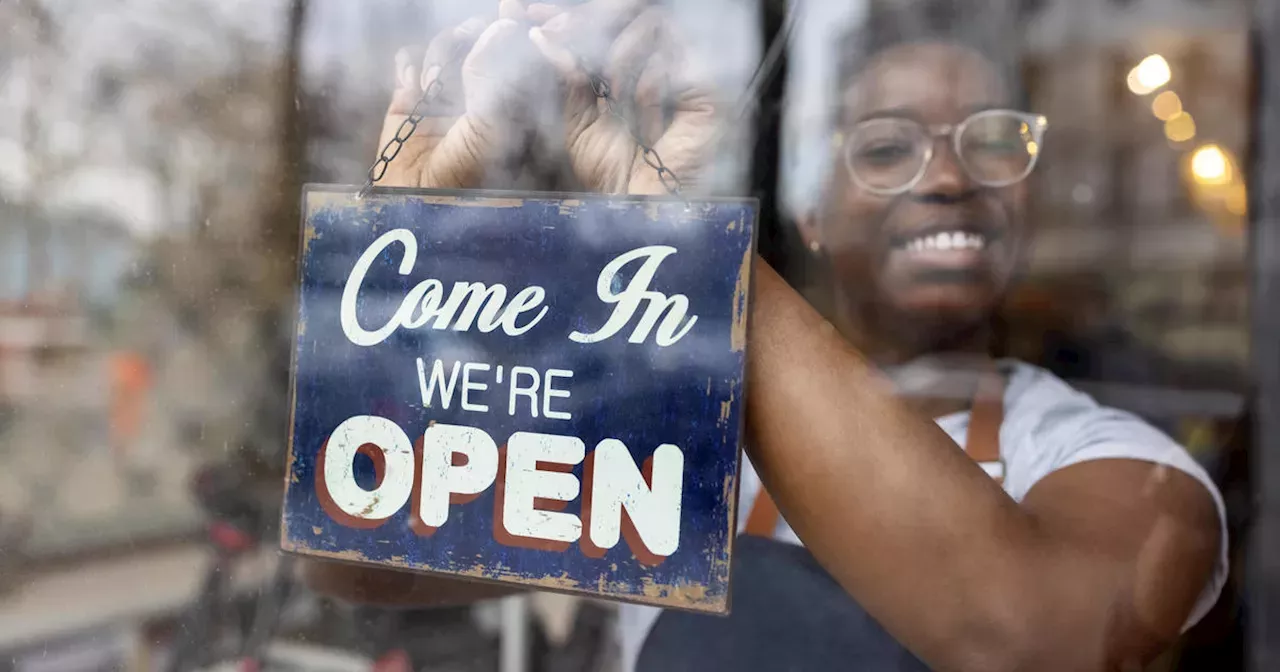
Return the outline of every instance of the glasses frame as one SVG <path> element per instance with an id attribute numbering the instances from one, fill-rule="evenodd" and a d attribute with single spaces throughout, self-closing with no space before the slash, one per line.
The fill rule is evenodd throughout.
<path id="1" fill-rule="evenodd" d="M 933 159 L 937 138 L 949 138 L 952 149 L 967 177 L 979 185 L 989 188 L 1001 188 L 1016 184 L 1026 179 L 1034 169 L 1042 152 L 1044 136 L 1048 126 L 1048 120 L 1042 115 L 1012 109 L 998 108 L 975 112 L 957 124 L 926 125 L 910 120 L 922 129 L 929 140 L 920 166 L 914 177 L 899 187 L 888 189 L 871 185 L 858 176 L 851 153 L 853 132 L 840 139 L 845 167 L 854 183 L 862 189 L 877 195 L 894 196 L 913 190 L 924 177 Z M 1003 180 L 985 180 L 977 177 L 961 152 L 960 138 L 972 122 L 993 116 L 1011 116 L 1017 118 L 1027 125 L 1038 148 L 1021 174 L 1016 177 Z M 855 133 L 858 127 L 869 122 L 864 121 L 854 127 Z"/>

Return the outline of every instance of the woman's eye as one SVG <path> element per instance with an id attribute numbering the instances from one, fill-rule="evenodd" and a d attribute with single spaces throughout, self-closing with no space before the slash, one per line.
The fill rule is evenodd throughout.
<path id="1" fill-rule="evenodd" d="M 860 160 L 870 163 L 883 164 L 898 162 L 908 158 L 912 152 L 912 148 L 908 143 L 894 142 L 885 142 L 864 146 L 858 150 L 857 155 Z"/>
<path id="2" fill-rule="evenodd" d="M 1025 143 L 1019 141 L 1011 138 L 993 138 L 989 139 L 981 139 L 969 144 L 972 149 L 979 152 L 993 154 L 1012 154 L 1021 152 L 1025 152 Z"/>

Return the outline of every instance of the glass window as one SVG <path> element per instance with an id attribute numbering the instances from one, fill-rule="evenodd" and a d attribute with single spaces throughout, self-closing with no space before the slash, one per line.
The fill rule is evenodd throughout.
<path id="1" fill-rule="evenodd" d="M 1108 647 L 1108 662 L 1187 670 L 1269 669 L 1270 633 L 1245 630 L 1251 604 L 1269 604 L 1270 533 L 1256 528 L 1273 435 L 1267 305 L 1275 164 L 1263 131 L 1274 116 L 1276 12 L 1241 0 L 853 0 L 612 0 L 179 2 L 12 0 L 0 11 L 0 306 L 0 670 L 223 669 L 252 658 L 266 669 L 628 670 L 675 666 L 689 650 L 711 669 L 733 669 L 733 659 L 826 670 L 811 654 L 741 634 L 772 629 L 831 634 L 810 620 L 824 608 L 855 626 L 829 650 L 949 668 L 969 659 L 1040 669 L 1060 651 L 1013 626 L 1058 613 L 1074 651 Z M 299 304 L 309 243 L 302 197 L 305 184 L 364 185 L 375 158 L 415 109 L 412 137 L 378 187 L 515 191 L 547 199 L 587 192 L 636 195 L 758 199 L 748 332 L 733 393 L 743 413 L 742 472 L 685 469 L 682 482 L 729 483 L 721 503 L 745 537 L 734 537 L 733 615 L 714 628 L 651 610 L 546 591 L 468 591 L 398 575 L 313 574 L 316 560 L 281 552 L 282 486 L 290 477 Z M 1058 609 L 1051 586 L 1077 581 L 1081 611 L 1132 598 L 1154 613 L 1149 641 L 1118 624 L 1103 638 Z M 652 357 L 628 404 L 681 399 L 662 377 L 707 361 Z M 369 397 L 369 415 L 428 417 L 424 403 Z M 387 475 L 372 451 L 356 452 L 357 486 L 375 490 Z M 696 499 L 684 499 L 682 543 L 711 534 Z M 956 569 L 1033 556 L 1046 574 Z M 522 551 L 474 554 L 481 568 L 536 566 Z M 491 284 L 536 263 L 511 254 L 483 270 Z M 664 422 L 701 432 L 695 409 L 671 400 Z M 361 374 L 335 358 L 322 389 L 335 390 Z M 1105 594 L 1100 552 L 1132 572 L 1105 575 L 1130 592 Z M 957 592 L 927 611 L 919 593 L 946 579 Z M 653 573 L 652 558 L 622 554 L 608 563 Z M 639 601 L 661 602 L 675 589 L 635 584 Z M 604 390 L 623 369 L 621 356 L 590 379 Z M 669 266 L 704 271 L 716 258 L 683 255 Z M 389 585 L 396 607 L 355 604 Z M 1156 538 L 1156 519 L 1169 522 L 1192 541 Z M 449 607 L 419 605 L 423 591 L 452 596 Z M 515 340 L 499 354 L 515 359 L 530 354 Z M 968 616 L 944 603 L 978 603 Z M 711 579 L 682 577 L 694 593 Z M 589 511 L 566 508 L 581 529 Z M 765 534 L 748 528 L 761 510 Z"/>

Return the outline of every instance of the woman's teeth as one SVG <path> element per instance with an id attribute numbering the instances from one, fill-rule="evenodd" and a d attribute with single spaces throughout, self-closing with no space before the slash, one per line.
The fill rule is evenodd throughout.
<path id="1" fill-rule="evenodd" d="M 985 248 L 987 241 L 983 234 L 956 231 L 954 232 L 940 232 L 911 239 L 903 246 L 906 250 L 915 252 L 937 250 L 981 250 Z"/>

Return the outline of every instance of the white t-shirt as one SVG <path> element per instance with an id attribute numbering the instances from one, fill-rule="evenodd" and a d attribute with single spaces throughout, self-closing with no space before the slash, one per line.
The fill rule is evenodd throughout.
<path id="1" fill-rule="evenodd" d="M 1220 553 L 1212 577 L 1202 591 L 1185 627 L 1196 624 L 1215 603 L 1228 575 L 1225 509 L 1221 495 L 1204 470 L 1185 450 L 1166 435 L 1131 414 L 1097 404 L 1090 396 L 1075 390 L 1047 370 L 1006 359 L 998 364 L 1007 377 L 1004 420 L 999 433 L 1000 453 L 1005 466 L 1004 490 L 1016 501 L 1021 501 L 1037 482 L 1055 470 L 1090 460 L 1120 458 L 1145 461 L 1169 466 L 1193 476 L 1210 491 L 1219 514 L 1221 533 Z M 633 669 L 642 645 L 661 610 L 655 607 L 628 604 L 620 607 L 617 633 L 624 672 Z M 739 495 L 739 531 L 742 527 L 761 487 L 760 478 L 744 456 Z M 936 422 L 960 446 L 965 444 L 970 414 L 966 411 L 938 418 Z M 786 521 L 780 519 L 774 537 L 781 541 L 803 545 Z"/>

